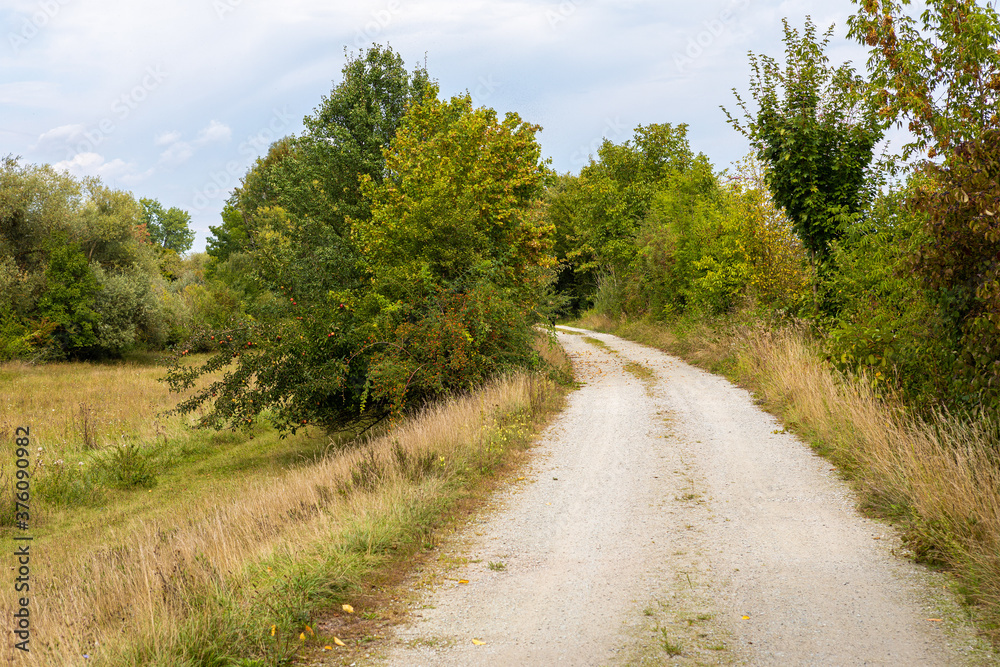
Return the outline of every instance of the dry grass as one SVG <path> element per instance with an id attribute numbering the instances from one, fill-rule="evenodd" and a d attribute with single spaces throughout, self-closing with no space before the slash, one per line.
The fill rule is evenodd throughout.
<path id="1" fill-rule="evenodd" d="M 969 421 L 941 414 L 930 420 L 918 418 L 893 399 L 876 395 L 864 378 L 845 378 L 826 364 L 805 331 L 792 328 L 741 327 L 738 333 L 721 333 L 709 323 L 689 322 L 670 328 L 635 322 L 618 322 L 594 314 L 577 323 L 582 327 L 607 331 L 663 349 L 711 370 L 722 370 L 752 390 L 764 405 L 841 467 L 859 488 L 864 506 L 897 522 L 917 559 L 951 569 L 958 577 L 959 589 L 972 609 L 979 611 L 980 626 L 1000 646 L 1000 424 L 995 417 Z"/>
<path id="2" fill-rule="evenodd" d="M 99 449 L 120 441 L 123 437 L 149 440 L 176 435 L 184 426 L 179 418 L 160 418 L 158 414 L 173 407 L 179 399 L 160 380 L 165 374 L 165 366 L 130 363 L 112 365 L 74 362 L 33 365 L 17 362 L 0 363 L 0 437 L 9 442 L 15 427 L 30 425 L 33 443 L 51 451 Z M 193 363 L 205 355 L 194 355 Z"/>
<path id="3" fill-rule="evenodd" d="M 311 634 L 299 640 L 315 611 L 337 599 L 399 550 L 405 551 L 475 479 L 487 476 L 527 447 L 537 421 L 550 409 L 556 391 L 552 382 L 533 376 L 516 376 L 496 382 L 473 395 L 430 408 L 386 434 L 354 448 L 334 451 L 311 465 L 299 467 L 275 479 L 255 481 L 234 498 L 220 499 L 207 495 L 178 504 L 171 512 L 110 535 L 104 544 L 90 548 L 67 546 L 64 557 L 41 553 L 33 564 L 39 604 L 32 608 L 32 652 L 18 659 L 25 665 L 77 665 L 89 654 L 89 664 L 148 665 L 221 664 L 239 656 L 265 660 L 261 664 L 276 664 L 308 642 L 320 641 Z M 0 595 L 7 618 L 13 609 L 13 589 L 8 585 Z"/>
<path id="4" fill-rule="evenodd" d="M 566 383 L 572 380 L 572 363 L 565 351 L 554 336 L 544 331 L 537 331 L 533 346 L 543 361 L 551 370 L 550 377 L 557 382 Z"/>

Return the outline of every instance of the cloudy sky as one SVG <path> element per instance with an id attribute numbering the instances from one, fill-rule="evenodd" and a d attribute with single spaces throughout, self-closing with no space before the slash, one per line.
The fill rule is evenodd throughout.
<path id="1" fill-rule="evenodd" d="M 747 51 L 782 56 L 782 16 L 799 28 L 808 14 L 822 28 L 837 23 L 830 53 L 834 65 L 849 59 L 862 69 L 866 51 L 846 38 L 846 19 L 854 9 L 849 0 L 703 0 L 696 2 L 644 0 L 354 0 L 172 0 L 156 3 L 116 0 L 0 0 L 0 155 L 15 154 L 32 163 L 48 163 L 77 175 L 98 175 L 108 184 L 190 211 L 197 235 L 194 250 L 201 250 L 230 190 L 273 139 L 302 130 L 302 120 L 339 79 L 346 53 L 376 42 L 390 44 L 411 66 L 424 62 L 446 96 L 469 91 L 477 104 L 519 113 L 524 119 L 542 125 L 541 144 L 556 171 L 577 173 L 605 137 L 620 144 L 639 123 L 688 123 L 692 147 L 722 169 L 749 151 L 745 141 L 727 125 L 719 104 L 734 110 L 733 87 L 746 94 L 749 74 Z"/>

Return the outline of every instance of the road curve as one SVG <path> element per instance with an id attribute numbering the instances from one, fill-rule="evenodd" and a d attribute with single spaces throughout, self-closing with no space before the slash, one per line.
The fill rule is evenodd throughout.
<path id="1" fill-rule="evenodd" d="M 756 406 L 749 393 L 664 353 L 608 335 L 565 329 L 558 334 L 584 386 L 569 396 L 567 407 L 541 437 L 525 478 L 497 496 L 496 503 L 445 548 L 435 586 L 421 598 L 379 662 L 390 665 L 593 665 L 616 664 L 910 665 L 995 664 L 973 637 L 939 578 L 894 555 L 900 544 L 888 527 L 857 515 L 852 494 L 828 464 Z"/>

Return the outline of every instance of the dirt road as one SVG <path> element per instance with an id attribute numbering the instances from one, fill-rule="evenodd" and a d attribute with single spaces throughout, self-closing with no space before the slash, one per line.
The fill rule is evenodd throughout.
<path id="1" fill-rule="evenodd" d="M 584 386 L 569 397 L 568 407 L 543 436 L 528 472 L 445 550 L 435 585 L 414 608 L 411 623 L 398 629 L 385 665 L 589 665 L 618 664 L 895 665 L 996 664 L 973 639 L 940 579 L 893 554 L 901 547 L 889 528 L 858 516 L 851 493 L 829 465 L 757 407 L 747 392 L 658 351 L 603 334 L 559 333 Z"/>

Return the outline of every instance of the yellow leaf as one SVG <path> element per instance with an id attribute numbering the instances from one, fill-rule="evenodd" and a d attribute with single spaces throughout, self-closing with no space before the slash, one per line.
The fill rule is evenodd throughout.
<path id="1" fill-rule="evenodd" d="M 745 620 L 749 620 L 750 617 L 746 615 L 745 615 L 741 617 L 743 618 L 741 619 Z"/>
<path id="2" fill-rule="evenodd" d="M 343 604 L 342 607 L 343 611 L 348 612 L 346 613 L 352 614 L 354 613 L 354 609 L 352 605 L 348 604 Z"/>
<path id="3" fill-rule="evenodd" d="M 473 638 L 471 642 L 475 645 L 485 645 L 486 642 L 481 641 L 477 639 Z"/>
<path id="4" fill-rule="evenodd" d="M 276 625 L 272 625 L 271 630 L 270 632 L 271 636 L 275 636 L 276 630 Z"/>
<path id="5" fill-rule="evenodd" d="M 332 646 L 326 645 L 323 650 L 325 651 L 332 650 Z"/>
<path id="6" fill-rule="evenodd" d="M 306 625 L 305 627 L 306 633 L 307 631 L 310 635 L 314 635 L 314 633 L 310 626 Z"/>
<path id="7" fill-rule="evenodd" d="M 304 632 L 303 632 L 301 633 L 300 634 L 300 640 L 302 640 L 304 641 L 306 637 Z"/>
<path id="8" fill-rule="evenodd" d="M 468 580 L 462 579 L 457 581 L 460 584 L 468 584 L 469 582 Z"/>
<path id="9" fill-rule="evenodd" d="M 931 618 L 926 620 L 934 622 L 942 622 L 943 619 L 937 618 Z"/>
<path id="10" fill-rule="evenodd" d="M 346 644 L 337 637 L 335 636 L 333 639 L 334 643 L 338 646 L 346 646 Z"/>

